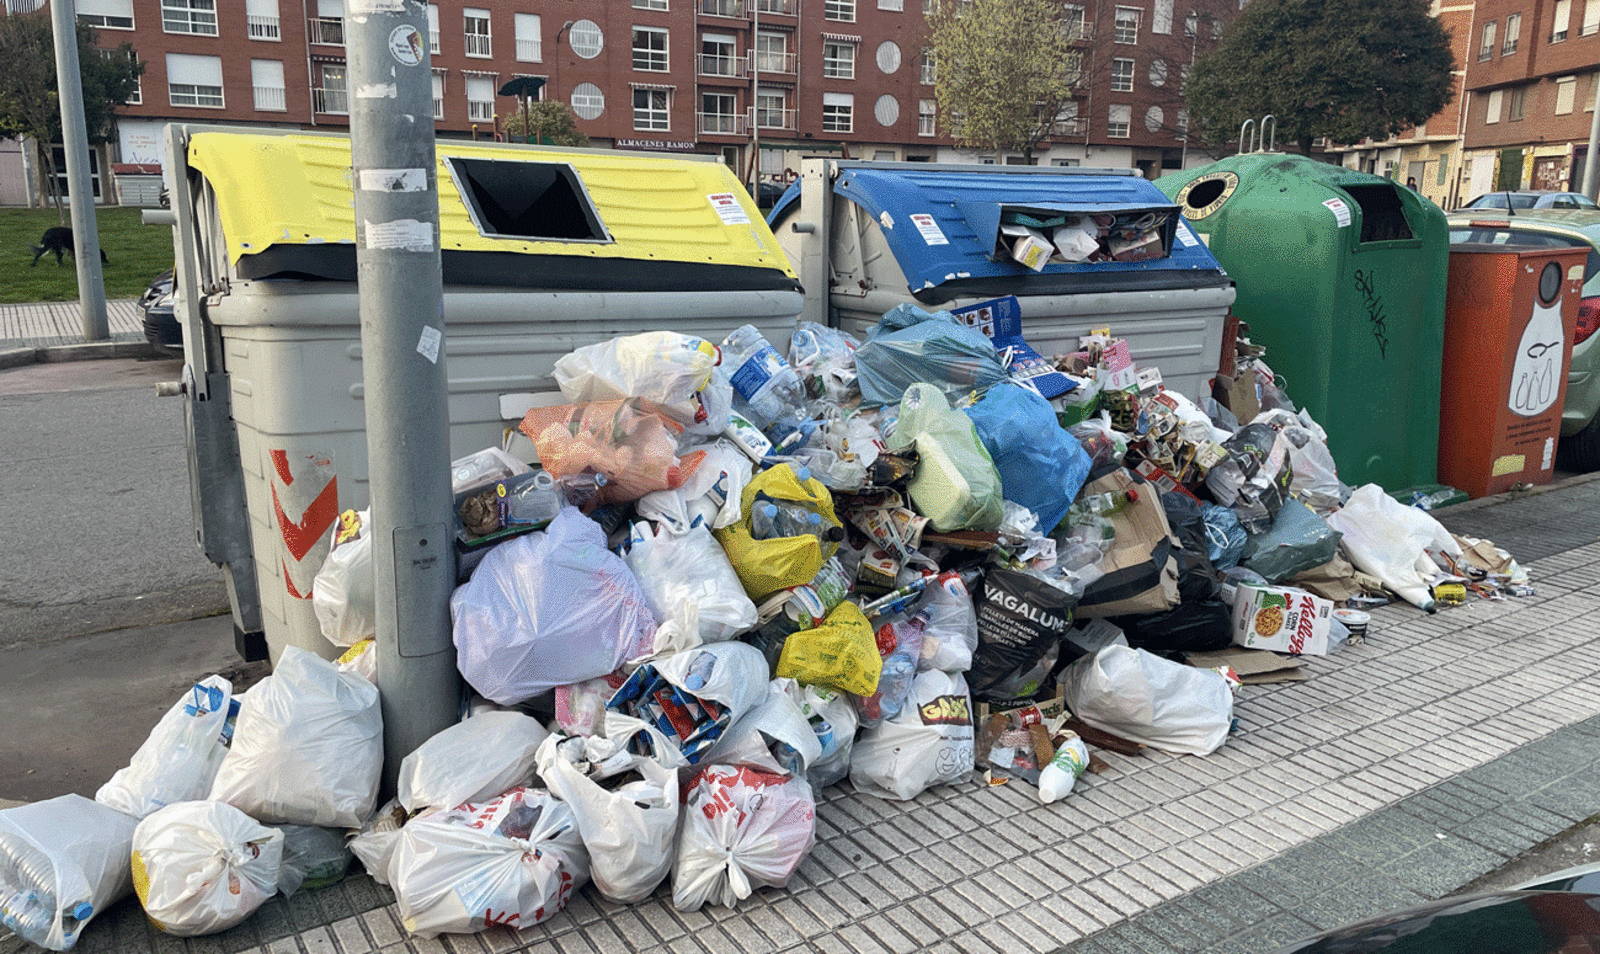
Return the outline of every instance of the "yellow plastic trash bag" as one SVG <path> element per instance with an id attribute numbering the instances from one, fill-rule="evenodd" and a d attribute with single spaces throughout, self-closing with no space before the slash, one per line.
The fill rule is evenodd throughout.
<path id="1" fill-rule="evenodd" d="M 802 685 L 821 685 L 867 697 L 876 691 L 883 662 L 879 654 L 871 624 L 856 604 L 846 601 L 838 605 L 818 627 L 794 633 L 787 638 L 775 672 L 777 676 L 792 678 Z"/>
<path id="2" fill-rule="evenodd" d="M 742 496 L 742 518 L 736 523 L 715 532 L 750 599 L 758 603 L 777 591 L 811 582 L 826 561 L 837 549 L 837 543 L 820 541 L 815 536 L 779 537 L 757 540 L 751 535 L 751 518 L 757 494 L 763 494 L 775 501 L 790 501 L 805 504 L 823 517 L 824 527 L 840 527 L 828 489 L 814 477 L 801 484 L 791 465 L 781 464 L 755 475 L 745 487 Z"/>

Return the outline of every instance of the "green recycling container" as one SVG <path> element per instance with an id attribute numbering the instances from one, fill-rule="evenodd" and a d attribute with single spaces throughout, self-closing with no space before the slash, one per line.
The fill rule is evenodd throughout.
<path id="1" fill-rule="evenodd" d="M 1260 152 L 1239 155 L 1157 180 L 1238 286 L 1233 312 L 1248 325 L 1251 340 L 1266 348 L 1265 360 L 1289 396 L 1325 428 L 1341 481 L 1352 486 L 1375 482 L 1389 491 L 1436 481 L 1445 295 L 1448 266 L 1448 230 L 1443 212 L 1419 194 L 1387 179 L 1298 156 Z"/>

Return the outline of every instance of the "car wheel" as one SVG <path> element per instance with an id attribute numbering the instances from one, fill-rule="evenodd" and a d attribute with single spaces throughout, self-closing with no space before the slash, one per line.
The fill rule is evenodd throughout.
<path id="1" fill-rule="evenodd" d="M 1600 415 L 1596 415 L 1581 431 L 1569 437 L 1561 438 L 1558 449 L 1558 456 L 1564 469 L 1585 472 L 1600 470 Z"/>

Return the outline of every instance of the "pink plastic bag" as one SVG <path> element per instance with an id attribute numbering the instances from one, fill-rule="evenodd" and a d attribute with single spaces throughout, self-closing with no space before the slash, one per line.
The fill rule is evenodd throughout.
<path id="1" fill-rule="evenodd" d="M 677 437 L 683 426 L 663 415 L 653 403 L 638 398 L 534 408 L 527 413 L 518 428 L 535 443 L 541 465 L 558 479 L 588 470 L 606 475 L 607 483 L 600 491 L 599 502 L 610 503 L 633 501 L 653 491 L 677 488 L 692 472 L 704 455 L 700 452 L 679 460 Z"/>

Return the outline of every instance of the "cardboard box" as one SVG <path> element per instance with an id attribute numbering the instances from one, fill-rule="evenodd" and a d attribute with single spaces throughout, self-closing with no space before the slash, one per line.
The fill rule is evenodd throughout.
<path id="1" fill-rule="evenodd" d="M 1329 648 L 1329 632 L 1334 603 L 1298 589 L 1239 584 L 1235 593 L 1233 623 L 1233 643 L 1242 647 L 1311 655 L 1325 655 Z"/>
<path id="2" fill-rule="evenodd" d="M 1084 487 L 1083 494 L 1135 492 L 1131 504 L 1111 517 L 1117 536 L 1099 565 L 1105 575 L 1088 586 L 1074 615 L 1085 619 L 1111 616 L 1161 612 L 1179 605 L 1177 552 L 1180 548 L 1172 533 L 1156 486 L 1120 468 Z"/>

